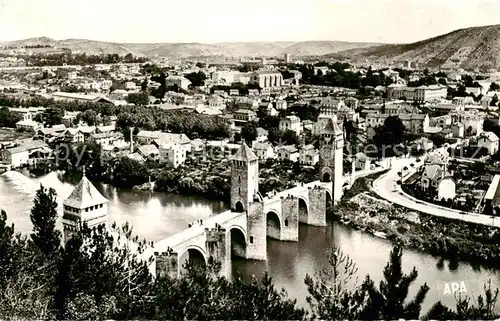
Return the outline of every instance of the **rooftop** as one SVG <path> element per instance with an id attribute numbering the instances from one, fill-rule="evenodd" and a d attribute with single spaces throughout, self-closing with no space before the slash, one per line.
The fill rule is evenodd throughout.
<path id="1" fill-rule="evenodd" d="M 247 143 L 243 143 L 240 148 L 236 153 L 231 159 L 231 160 L 242 161 L 253 161 L 258 160 L 258 158 L 254 153 L 246 144 Z"/>
<path id="2" fill-rule="evenodd" d="M 65 205 L 81 209 L 100 204 L 107 203 L 108 201 L 95 187 L 84 175 L 77 186 L 74 189 L 70 195 L 63 203 Z"/>

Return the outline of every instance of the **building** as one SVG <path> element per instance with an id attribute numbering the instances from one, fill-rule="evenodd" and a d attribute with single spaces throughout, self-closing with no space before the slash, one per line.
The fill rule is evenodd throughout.
<path id="1" fill-rule="evenodd" d="M 92 142 L 98 145 L 104 146 L 108 145 L 113 145 L 115 141 L 122 139 L 123 139 L 123 134 L 121 133 L 106 132 L 102 133 L 94 133 L 89 136 L 89 142 Z"/>
<path id="2" fill-rule="evenodd" d="M 2 160 L 2 164 L 6 165 L 10 165 L 13 168 L 19 168 L 28 164 L 29 160 L 29 154 L 25 147 L 19 146 L 20 147 L 15 147 L 2 150 L 1 153 Z"/>
<path id="3" fill-rule="evenodd" d="M 212 83 L 216 85 L 230 85 L 234 83 L 241 83 L 246 85 L 250 82 L 251 74 L 252 73 L 248 73 L 236 71 L 217 71 L 212 73 L 211 80 L 212 78 Z"/>
<path id="4" fill-rule="evenodd" d="M 25 113 L 23 116 L 23 120 L 18 121 L 16 124 L 16 129 L 34 132 L 37 133 L 38 129 L 42 127 L 40 123 L 37 122 L 32 119 L 32 114 L 30 113 Z"/>
<path id="5" fill-rule="evenodd" d="M 354 110 L 356 110 L 359 106 L 359 100 L 353 97 L 349 97 L 344 100 L 344 104 L 348 107 Z"/>
<path id="6" fill-rule="evenodd" d="M 105 103 L 114 104 L 114 102 L 104 97 L 98 95 L 84 94 L 75 93 L 61 92 L 56 92 L 51 94 L 52 98 L 57 101 L 71 101 L 84 102 Z"/>
<path id="7" fill-rule="evenodd" d="M 430 139 L 423 137 L 420 138 L 412 142 L 411 146 L 412 148 L 413 149 L 417 151 L 423 150 L 423 151 L 427 152 L 433 149 L 433 143 Z"/>
<path id="8" fill-rule="evenodd" d="M 452 117 L 449 115 L 444 115 L 442 116 L 434 117 L 431 119 L 430 120 L 430 124 L 432 127 L 436 127 L 445 128 L 452 125 Z"/>
<path id="9" fill-rule="evenodd" d="M 329 67 L 325 66 L 317 66 L 319 67 L 314 67 L 314 74 L 317 75 L 320 71 L 321 73 L 321 75 L 325 75 L 329 70 Z"/>
<path id="10" fill-rule="evenodd" d="M 82 131 L 79 130 L 81 129 L 75 128 L 67 128 L 62 137 L 63 137 L 63 140 L 74 143 L 83 143 L 85 139 Z"/>
<path id="11" fill-rule="evenodd" d="M 291 55 L 288 53 L 284 53 L 284 63 L 286 64 L 290 64 L 291 62 Z"/>
<path id="12" fill-rule="evenodd" d="M 499 138 L 492 132 L 484 132 L 480 134 L 480 135 L 477 142 L 479 148 L 486 148 L 488 151 L 489 155 L 493 155 L 497 153 L 499 148 Z"/>
<path id="13" fill-rule="evenodd" d="M 126 82 L 125 85 L 125 89 L 128 90 L 136 90 L 137 88 L 137 86 L 135 82 Z"/>
<path id="14" fill-rule="evenodd" d="M 268 159 L 274 158 L 274 149 L 272 145 L 270 143 L 266 142 L 258 142 L 251 145 L 256 155 L 259 159 L 260 160 L 264 161 Z"/>
<path id="15" fill-rule="evenodd" d="M 279 71 L 261 70 L 253 73 L 251 77 L 251 81 L 258 84 L 261 88 L 270 88 L 281 87 L 283 84 L 283 77 L 282 75 Z"/>
<path id="16" fill-rule="evenodd" d="M 299 161 L 300 157 L 300 155 L 299 151 L 295 146 L 291 145 L 286 145 L 277 148 L 277 158 L 282 161 L 288 161 L 295 162 Z"/>
<path id="17" fill-rule="evenodd" d="M 297 136 L 300 136 L 302 131 L 301 123 L 300 119 L 296 116 L 285 116 L 287 117 L 281 119 L 279 123 L 279 128 L 281 131 L 285 131 L 290 130 L 296 133 Z"/>
<path id="18" fill-rule="evenodd" d="M 166 78 L 166 85 L 167 87 L 176 86 L 184 90 L 187 90 L 191 84 L 191 81 L 182 76 L 170 76 Z"/>
<path id="19" fill-rule="evenodd" d="M 152 142 L 160 137 L 162 133 L 161 131 L 151 131 L 141 130 L 135 137 L 138 143 L 141 144 L 151 144 Z"/>
<path id="20" fill-rule="evenodd" d="M 478 113 L 468 112 L 461 113 L 457 113 L 453 115 L 453 121 L 459 122 L 463 124 L 465 129 L 465 135 L 468 136 L 472 135 L 479 136 L 483 131 L 484 119 L 482 115 Z"/>
<path id="21" fill-rule="evenodd" d="M 148 144 L 150 145 L 144 145 L 140 146 L 137 148 L 137 152 L 145 159 L 149 160 L 150 161 L 158 161 L 160 157 L 159 156 L 159 151 L 156 145 L 152 144 Z"/>
<path id="22" fill-rule="evenodd" d="M 42 140 L 26 140 L 21 143 L 20 146 L 27 150 L 28 154 L 28 164 L 32 165 L 36 164 L 39 160 L 43 160 L 48 158 L 52 154 L 52 150 L 49 147 L 47 143 Z"/>
<path id="23" fill-rule="evenodd" d="M 254 153 L 244 142 L 241 147 L 230 160 L 231 164 L 231 210 L 237 212 L 243 212 L 249 210 L 249 203 L 253 202 L 256 199 L 262 199 L 259 193 L 258 157 Z M 254 237 L 250 237 L 251 241 Z"/>
<path id="24" fill-rule="evenodd" d="M 255 120 L 257 117 L 256 113 L 254 111 L 246 109 L 239 109 L 233 113 L 233 117 L 234 121 L 240 123 L 240 124 L 243 123 L 249 122 Z"/>
<path id="25" fill-rule="evenodd" d="M 306 145 L 301 148 L 300 153 L 300 163 L 306 165 L 314 166 L 315 165 L 319 162 L 319 151 L 315 149 L 313 145 Z"/>
<path id="26" fill-rule="evenodd" d="M 327 123 L 320 133 L 320 148 L 319 157 L 320 179 L 321 182 L 333 182 L 333 199 L 334 204 L 341 200 L 343 192 L 343 156 L 344 134 L 343 132 L 335 120 L 331 118 L 327 118 Z"/>
<path id="27" fill-rule="evenodd" d="M 217 95 L 213 95 L 208 101 L 208 105 L 212 108 L 225 109 L 225 103 L 223 98 Z"/>
<path id="28" fill-rule="evenodd" d="M 447 86 L 435 85 L 415 87 L 409 87 L 402 85 L 393 84 L 388 86 L 387 90 L 387 94 L 388 98 L 393 99 L 403 99 L 417 101 L 422 102 L 442 99 L 447 97 Z"/>
<path id="29" fill-rule="evenodd" d="M 257 136 L 255 141 L 258 142 L 264 142 L 268 140 L 268 131 L 260 127 L 258 127 L 257 130 Z"/>
<path id="30" fill-rule="evenodd" d="M 488 214 L 498 214 L 498 209 L 500 206 L 500 190 L 499 186 L 500 182 L 500 174 L 499 176 L 498 174 L 494 176 L 484 197 L 484 201 L 487 208 L 488 206 L 490 209 Z"/>
<path id="31" fill-rule="evenodd" d="M 276 109 L 279 110 L 286 110 L 287 108 L 287 104 L 286 100 L 281 99 L 276 101 Z"/>
<path id="32" fill-rule="evenodd" d="M 360 152 L 356 154 L 355 154 L 353 159 L 350 160 L 353 161 L 354 161 L 354 169 L 357 170 L 369 170 L 371 165 L 370 158 L 365 155 L 364 153 Z"/>
<path id="33" fill-rule="evenodd" d="M 159 159 L 160 163 L 166 163 L 171 165 L 175 168 L 184 164 L 186 159 L 187 153 L 186 149 L 180 144 L 176 143 L 165 142 L 159 146 Z"/>
<path id="34" fill-rule="evenodd" d="M 429 121 L 429 116 L 426 114 L 401 114 L 403 115 L 399 115 L 399 117 L 408 132 L 416 134 L 420 134 L 423 133 L 428 132 L 430 126 L 429 125 L 430 119 Z"/>
<path id="35" fill-rule="evenodd" d="M 191 140 L 184 134 L 165 133 L 161 133 L 159 137 L 152 142 L 159 148 L 162 146 L 166 144 L 178 144 L 183 150 L 185 154 L 190 153 L 191 151 Z"/>
<path id="36" fill-rule="evenodd" d="M 453 123 L 451 127 L 452 133 L 452 137 L 455 138 L 463 138 L 464 136 L 465 130 L 465 126 L 461 123 Z"/>
<path id="37" fill-rule="evenodd" d="M 446 174 L 441 180 L 438 185 L 438 200 L 452 200 L 455 198 L 456 194 L 456 184 L 455 180 L 452 176 L 451 174 Z"/>
<path id="38" fill-rule="evenodd" d="M 84 172 L 83 177 L 67 199 L 63 203 L 63 224 L 64 242 L 67 243 L 71 236 L 81 228 L 82 224 L 86 224 L 90 228 L 94 228 L 102 225 L 106 228 L 108 221 L 108 201 L 93 185 L 86 177 Z"/>
<path id="39" fill-rule="evenodd" d="M 445 171 L 444 170 L 444 166 L 443 166 L 439 164 L 428 164 L 430 165 L 426 165 L 423 171 L 421 178 L 421 187 L 423 190 L 427 190 L 431 187 L 437 190 L 438 188 L 439 182 L 443 179 Z"/>

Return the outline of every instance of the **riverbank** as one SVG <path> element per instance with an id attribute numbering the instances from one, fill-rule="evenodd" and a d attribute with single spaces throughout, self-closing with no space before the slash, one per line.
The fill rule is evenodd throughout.
<path id="1" fill-rule="evenodd" d="M 343 200 L 334 208 L 329 208 L 329 214 L 338 222 L 355 229 L 364 231 L 390 240 L 401 244 L 407 248 L 417 250 L 449 260 L 455 265 L 461 260 L 469 262 L 473 266 L 499 267 L 500 263 L 500 229 L 477 224 L 429 215 L 421 212 L 413 211 L 380 199 L 369 191 L 373 176 L 366 179 L 355 183 L 360 194 Z"/>
<path id="2" fill-rule="evenodd" d="M 87 177 L 93 181 L 108 184 L 118 188 L 122 188 L 151 191 L 149 182 L 154 186 L 153 191 L 189 196 L 193 195 L 200 196 L 213 200 L 229 202 L 231 171 L 228 159 L 215 159 L 200 157 L 192 157 L 182 166 L 176 168 L 153 161 L 139 162 L 126 157 L 101 161 L 101 151 L 99 147 L 94 145 L 86 145 L 79 159 L 76 153 L 70 153 L 68 161 L 55 164 L 51 162 L 40 163 L 35 167 L 29 168 L 30 174 L 41 176 L 60 169 L 64 174 L 64 180 L 71 182 L 80 181 L 83 167 L 85 165 Z M 304 166 L 300 164 L 287 161 L 268 160 L 259 164 L 260 169 L 259 174 L 260 178 L 259 189 L 263 195 L 269 192 L 285 190 L 294 187 L 298 183 L 308 183 L 314 181 L 319 170 L 317 166 Z M 70 149 L 79 150 L 80 146 L 76 146 Z"/>

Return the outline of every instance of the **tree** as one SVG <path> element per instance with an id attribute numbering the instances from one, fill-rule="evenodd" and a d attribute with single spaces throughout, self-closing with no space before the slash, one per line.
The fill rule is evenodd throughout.
<path id="1" fill-rule="evenodd" d="M 89 109 L 80 114 L 79 116 L 87 125 L 92 126 L 96 125 L 97 123 L 97 113 L 95 110 Z"/>
<path id="2" fill-rule="evenodd" d="M 7 225 L 7 216 L 6 212 L 2 210 L 0 213 L 0 289 L 4 289 L 10 277 L 15 274 L 15 256 L 16 254 L 13 246 L 14 228 L 14 223 L 10 226 Z"/>
<path id="3" fill-rule="evenodd" d="M 244 125 L 241 131 L 241 136 L 245 141 L 248 145 L 249 144 L 257 138 L 257 124 L 254 122 L 248 122 L 248 123 Z"/>
<path id="4" fill-rule="evenodd" d="M 300 320 L 304 318 L 306 314 L 304 310 L 295 308 L 295 301 L 288 298 L 284 290 L 278 291 L 274 286 L 271 277 L 266 274 L 258 283 L 256 279 L 250 282 L 246 282 L 239 278 L 231 282 L 223 277 L 213 276 L 214 272 L 218 271 L 219 267 L 217 263 L 210 260 L 208 266 L 204 268 L 197 267 L 189 263 L 185 265 L 186 272 L 181 279 L 174 279 L 167 277 L 161 278 L 156 284 L 156 295 L 155 304 L 158 309 L 154 319 L 176 320 L 180 319 L 197 320 L 222 319 L 263 319 L 282 320 L 287 319 Z"/>
<path id="5" fill-rule="evenodd" d="M 149 103 L 149 95 L 146 90 L 145 92 L 144 90 L 138 93 L 131 93 L 126 97 L 127 102 L 136 105 L 148 105 Z"/>
<path id="6" fill-rule="evenodd" d="M 31 211 L 30 218 L 33 225 L 33 231 L 31 235 L 31 241 L 33 245 L 45 255 L 45 257 L 51 257 L 59 253 L 61 246 L 61 232 L 56 228 L 57 212 L 57 196 L 55 190 L 52 188 L 47 189 L 40 184 L 40 188 L 37 192 L 34 201 L 34 205 Z"/>
<path id="7" fill-rule="evenodd" d="M 148 88 L 148 80 L 146 76 L 141 84 L 141 91 L 146 91 Z"/>
<path id="8" fill-rule="evenodd" d="M 393 320 L 402 318 L 405 319 L 418 319 L 420 314 L 421 306 L 430 288 L 425 284 L 421 286 L 415 298 L 405 305 L 410 285 L 418 278 L 418 273 L 415 266 L 409 275 L 403 274 L 401 258 L 403 253 L 401 248 L 398 244 L 391 252 L 389 261 L 384 269 L 384 280 L 381 281 L 378 288 L 375 285 L 373 280 L 367 275 L 362 287 L 367 291 L 368 297 L 367 305 L 361 315 L 361 319 L 378 319 Z"/>
<path id="9" fill-rule="evenodd" d="M 492 98 L 491 103 L 490 101 L 490 106 L 496 106 L 499 100 L 497 94 L 495 94 Z"/>
<path id="10" fill-rule="evenodd" d="M 16 127 L 16 123 L 22 119 L 20 115 L 16 113 L 11 112 L 8 107 L 1 107 L 0 110 L 0 127 L 5 127 L 14 128 Z"/>
<path id="11" fill-rule="evenodd" d="M 495 311 L 495 305 L 498 299 L 499 289 L 493 290 L 491 286 L 491 279 L 484 286 L 484 297 L 480 294 L 475 301 L 477 302 L 477 306 L 471 305 L 469 296 L 459 297 L 457 301 L 455 310 L 450 309 L 442 304 L 441 301 L 435 303 L 423 319 L 427 320 L 492 320 L 498 318 L 498 316 Z"/>
<path id="12" fill-rule="evenodd" d="M 282 143 L 289 145 L 298 145 L 300 142 L 300 140 L 298 136 L 295 131 L 289 130 L 287 130 L 283 132 L 281 138 L 282 139 Z"/>
<path id="13" fill-rule="evenodd" d="M 185 78 L 191 81 L 191 85 L 195 87 L 203 86 L 205 85 L 206 75 L 201 71 L 197 71 L 199 72 L 193 72 L 186 75 L 185 74 Z"/>
<path id="14" fill-rule="evenodd" d="M 148 266 L 151 264 L 151 259 L 139 257 L 145 250 L 147 246 L 146 241 L 140 241 L 132 236 L 132 230 L 128 224 L 118 227 L 114 223 L 111 227 L 112 231 L 107 231 L 103 225 L 95 229 L 90 229 L 84 224 L 79 232 L 70 240 L 65 248 L 62 263 L 58 266 L 57 288 L 54 299 L 58 317 L 68 319 L 78 319 L 87 317 L 94 313 L 93 317 L 97 319 L 113 318 L 126 319 L 144 314 L 145 304 L 149 303 L 153 285 Z"/>
<path id="15" fill-rule="evenodd" d="M 61 108 L 53 107 L 49 107 L 44 111 L 42 115 L 42 119 L 45 125 L 51 127 L 49 126 L 57 125 L 62 123 L 62 118 L 64 115 L 64 110 Z"/>
<path id="16" fill-rule="evenodd" d="M 313 312 L 313 318 L 325 320 L 358 320 L 365 305 L 365 299 L 366 295 L 358 285 L 354 284 L 354 290 L 349 290 L 346 288 L 348 283 L 355 277 L 358 270 L 355 264 L 350 257 L 342 253 L 339 247 L 335 247 L 327 256 L 329 264 L 329 268 L 322 270 L 313 277 L 306 275 L 305 281 L 310 295 L 306 298 Z"/>

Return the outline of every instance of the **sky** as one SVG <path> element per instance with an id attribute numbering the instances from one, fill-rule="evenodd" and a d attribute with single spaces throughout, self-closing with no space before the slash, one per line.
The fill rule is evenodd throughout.
<path id="1" fill-rule="evenodd" d="M 500 0 L 495 0 L 0 0 L 0 41 L 7 41 L 44 36 L 56 39 L 82 38 L 93 40 L 117 42 L 194 42 L 207 43 L 228 42 L 334 40 L 361 42 L 407 43 L 425 39 L 465 27 L 500 24 Z"/>

